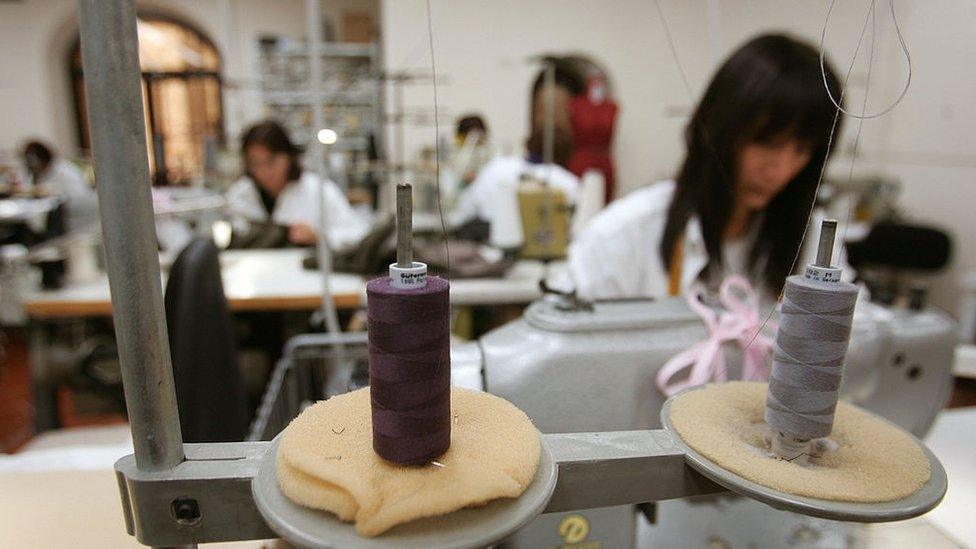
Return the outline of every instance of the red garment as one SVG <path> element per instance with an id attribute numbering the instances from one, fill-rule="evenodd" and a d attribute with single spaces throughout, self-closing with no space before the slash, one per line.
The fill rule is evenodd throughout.
<path id="1" fill-rule="evenodd" d="M 619 109 L 616 103 L 609 99 L 596 103 L 590 101 L 590 94 L 584 93 L 572 99 L 569 106 L 574 142 L 574 148 L 568 164 L 569 170 L 580 178 L 587 169 L 595 169 L 601 171 L 605 178 L 605 204 L 612 200 L 615 191 L 614 166 L 611 156 L 611 147 L 616 117 Z"/>

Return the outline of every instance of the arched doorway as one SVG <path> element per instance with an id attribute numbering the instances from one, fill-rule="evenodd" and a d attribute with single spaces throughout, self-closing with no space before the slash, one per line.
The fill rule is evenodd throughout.
<path id="1" fill-rule="evenodd" d="M 198 30 L 184 23 L 165 17 L 146 15 L 138 18 L 139 49 L 150 167 L 155 184 L 184 184 L 200 178 L 213 166 L 217 147 L 224 142 L 221 97 L 220 55 L 212 42 Z M 71 51 L 69 60 L 79 133 L 79 141 L 85 150 L 90 147 L 80 43 L 76 42 Z"/>

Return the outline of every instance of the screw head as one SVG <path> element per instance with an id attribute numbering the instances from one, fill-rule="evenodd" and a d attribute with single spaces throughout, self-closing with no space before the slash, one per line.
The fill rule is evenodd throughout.
<path id="1" fill-rule="evenodd" d="M 193 525 L 199 522 L 202 516 L 200 510 L 198 502 L 194 499 L 188 498 L 177 498 L 171 504 L 171 511 L 174 518 L 179 524 L 186 525 Z"/>

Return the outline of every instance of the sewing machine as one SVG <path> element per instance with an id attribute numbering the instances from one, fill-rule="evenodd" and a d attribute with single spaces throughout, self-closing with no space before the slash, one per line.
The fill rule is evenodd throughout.
<path id="1" fill-rule="evenodd" d="M 506 398 L 524 410 L 543 433 L 594 432 L 660 428 L 659 413 L 667 397 L 655 385 L 656 372 L 670 358 L 707 337 L 703 322 L 681 298 L 593 303 L 591 309 L 551 295 L 529 306 L 523 317 L 482 337 L 478 346 L 486 390 Z M 955 334 L 954 324 L 945 314 L 932 310 L 917 312 L 885 308 L 865 302 L 857 306 L 841 397 L 875 412 L 922 438 L 947 400 L 951 386 L 950 372 Z M 567 524 L 587 524 L 587 540 L 601 543 L 603 547 L 634 547 L 637 518 L 633 505 L 544 515 L 515 535 L 506 547 L 552 547 L 564 543 Z M 749 509 L 738 509 L 732 514 L 712 511 L 708 529 L 692 529 L 703 541 L 713 535 L 722 539 L 736 538 L 736 531 L 766 540 L 777 539 L 772 533 L 764 537 L 763 532 L 788 530 L 783 521 L 757 520 L 742 522 Z M 690 534 L 686 524 L 661 522 L 656 527 L 655 536 L 680 539 Z M 728 379 L 737 379 L 741 369 L 741 349 L 727 344 Z M 686 513 L 704 511 L 704 506 L 685 507 Z M 787 515 L 793 524 L 800 524 L 799 515 Z"/>
<path id="2" fill-rule="evenodd" d="M 550 188 L 534 178 L 528 178 L 519 184 L 518 197 L 519 214 L 523 231 L 524 243 L 519 252 L 520 257 L 536 259 L 551 259 L 565 257 L 569 242 L 570 215 L 571 209 L 567 203 L 564 193 L 557 189 Z"/>

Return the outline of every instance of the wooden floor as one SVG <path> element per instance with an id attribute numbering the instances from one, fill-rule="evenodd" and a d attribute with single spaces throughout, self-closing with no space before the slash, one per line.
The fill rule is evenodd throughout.
<path id="1" fill-rule="evenodd" d="M 3 347 L 4 362 L 0 369 L 0 453 L 11 453 L 16 451 L 34 437 L 34 412 L 32 386 L 30 374 L 29 357 L 26 334 L 21 331 L 3 331 L 0 341 Z M 69 388 L 62 388 L 58 395 L 58 414 L 62 425 L 68 427 L 125 423 L 123 414 L 99 412 L 95 413 L 87 413 L 76 404 L 76 396 Z"/>
<path id="2" fill-rule="evenodd" d="M 29 441 L 33 434 L 33 423 L 34 419 L 27 347 L 21 334 L 17 332 L 6 332 L 2 344 L 4 348 L 4 364 L 0 369 L 0 452 L 10 453 Z"/>

